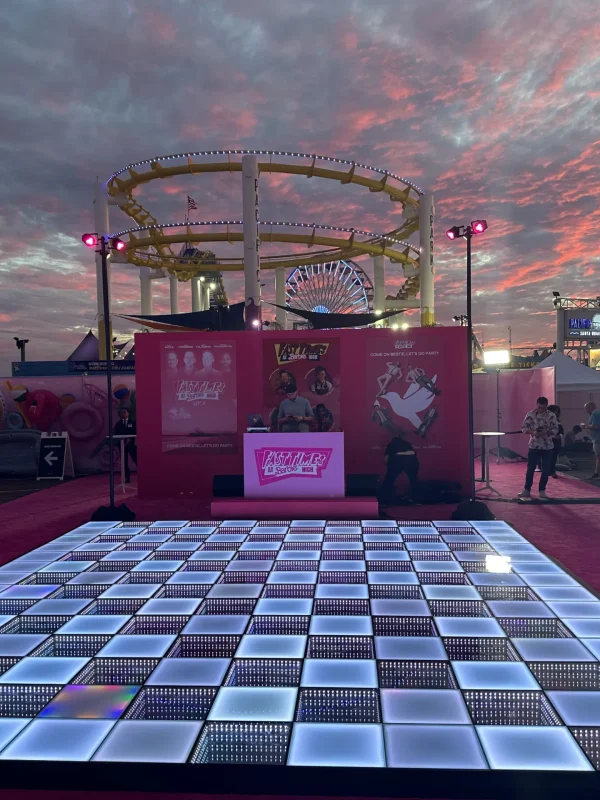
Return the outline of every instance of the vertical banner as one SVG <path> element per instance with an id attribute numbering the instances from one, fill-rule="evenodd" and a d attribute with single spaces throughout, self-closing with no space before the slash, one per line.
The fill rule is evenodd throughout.
<path id="1" fill-rule="evenodd" d="M 280 403 L 286 396 L 286 388 L 290 385 L 297 387 L 299 396 L 309 400 L 315 419 L 309 430 L 317 432 L 331 432 L 340 430 L 340 345 L 338 339 L 331 339 L 324 335 L 321 342 L 296 340 L 284 342 L 269 340 L 264 341 L 263 358 L 263 422 L 274 432 L 278 430 L 277 421 Z"/>
<path id="2" fill-rule="evenodd" d="M 196 343 L 164 342 L 161 349 L 162 427 L 163 452 L 176 450 L 199 449 L 216 453 L 231 453 L 237 451 L 236 358 L 235 341 L 223 341 L 216 343 L 212 337 L 210 342 Z"/>
<path id="3" fill-rule="evenodd" d="M 448 466 L 454 464 L 454 478 L 460 481 L 458 458 L 465 450 L 468 434 L 468 401 L 462 354 L 456 347 L 456 338 L 446 342 L 443 333 L 435 334 L 435 329 L 414 329 L 401 336 L 372 337 L 368 340 L 366 366 L 366 390 L 365 429 L 369 431 L 365 441 L 365 462 L 375 469 L 384 470 L 383 451 L 392 437 L 400 435 L 411 443 L 421 463 L 420 476 L 425 479 L 448 477 Z"/>

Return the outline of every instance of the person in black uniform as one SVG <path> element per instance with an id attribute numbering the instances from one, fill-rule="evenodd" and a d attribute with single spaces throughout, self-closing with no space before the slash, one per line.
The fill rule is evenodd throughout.
<path id="1" fill-rule="evenodd" d="M 136 423 L 129 418 L 129 410 L 126 408 L 121 408 L 119 413 L 120 417 L 119 421 L 115 424 L 114 433 L 117 436 L 136 436 Z M 129 456 L 137 467 L 137 448 L 135 439 L 125 439 L 124 454 L 125 461 L 124 465 L 126 482 L 129 483 L 131 476 L 129 462 Z"/>
<path id="2" fill-rule="evenodd" d="M 385 505 L 393 499 L 395 481 L 404 471 L 409 479 L 411 493 L 415 492 L 418 482 L 419 461 L 412 445 L 399 435 L 393 438 L 386 447 L 385 453 L 386 473 L 380 489 L 380 502 Z"/>

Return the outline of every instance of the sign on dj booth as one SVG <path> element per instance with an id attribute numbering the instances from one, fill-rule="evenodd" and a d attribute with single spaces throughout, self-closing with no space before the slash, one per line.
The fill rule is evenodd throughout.
<path id="1" fill-rule="evenodd" d="M 244 496 L 254 498 L 342 498 L 345 493 L 344 466 L 344 433 L 251 433 L 244 435 Z"/>

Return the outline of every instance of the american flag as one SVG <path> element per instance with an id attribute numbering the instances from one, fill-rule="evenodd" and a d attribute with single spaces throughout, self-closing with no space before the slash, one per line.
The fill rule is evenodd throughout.
<path id="1" fill-rule="evenodd" d="M 187 196 L 187 207 L 188 213 L 193 210 L 197 210 L 197 205 L 195 200 L 189 196 Z"/>

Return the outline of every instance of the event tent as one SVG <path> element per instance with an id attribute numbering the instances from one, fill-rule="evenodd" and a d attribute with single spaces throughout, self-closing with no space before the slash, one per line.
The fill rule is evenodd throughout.
<path id="1" fill-rule="evenodd" d="M 551 366 L 555 366 L 556 391 L 600 391 L 600 372 L 579 363 L 563 353 L 556 351 L 533 368 L 537 369 Z"/>

